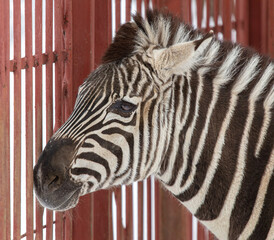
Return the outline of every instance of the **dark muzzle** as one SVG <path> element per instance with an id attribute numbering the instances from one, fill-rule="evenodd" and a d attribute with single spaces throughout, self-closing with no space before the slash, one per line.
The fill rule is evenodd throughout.
<path id="1" fill-rule="evenodd" d="M 64 139 L 60 140 L 50 140 L 41 154 L 37 163 L 34 168 L 34 187 L 36 195 L 40 203 L 45 207 L 54 210 L 64 210 L 72 207 L 77 204 L 81 188 L 81 184 L 77 184 L 72 181 L 69 176 L 69 167 L 73 159 L 76 144 L 68 139 Z"/>

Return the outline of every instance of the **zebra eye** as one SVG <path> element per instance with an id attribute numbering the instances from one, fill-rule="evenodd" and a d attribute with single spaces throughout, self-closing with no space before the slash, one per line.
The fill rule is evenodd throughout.
<path id="1" fill-rule="evenodd" d="M 136 109 L 136 105 L 133 104 L 125 101 L 121 101 L 121 105 L 120 106 L 121 110 L 125 111 L 126 112 L 130 112 Z"/>
<path id="2" fill-rule="evenodd" d="M 138 107 L 134 104 L 130 103 L 126 101 L 121 100 L 116 102 L 109 108 L 110 113 L 111 112 L 113 112 L 120 115 L 125 116 L 125 117 L 130 116 L 130 114 Z"/>

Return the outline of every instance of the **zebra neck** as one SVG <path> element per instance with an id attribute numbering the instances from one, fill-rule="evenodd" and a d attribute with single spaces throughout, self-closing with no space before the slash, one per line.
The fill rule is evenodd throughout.
<path id="1" fill-rule="evenodd" d="M 204 81 L 204 76 L 198 71 L 192 70 L 183 76 L 179 76 L 174 79 L 172 97 L 172 118 L 170 118 L 171 124 L 170 134 L 168 147 L 158 173 L 158 176 L 164 184 L 175 196 L 182 192 L 180 190 L 190 175 L 193 159 L 199 138 L 200 133 L 197 132 L 201 129 L 204 123 L 206 116 L 206 110 L 210 101 L 210 97 L 212 90 L 212 86 Z M 201 159 L 206 162 L 207 158 Z M 203 101 L 206 104 L 199 104 Z"/>

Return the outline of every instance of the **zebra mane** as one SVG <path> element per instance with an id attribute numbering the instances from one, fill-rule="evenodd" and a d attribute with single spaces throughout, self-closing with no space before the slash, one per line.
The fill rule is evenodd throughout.
<path id="1" fill-rule="evenodd" d="M 138 13 L 133 16 L 133 22 L 129 22 L 122 25 L 116 34 L 113 43 L 110 45 L 102 59 L 102 63 L 119 62 L 123 59 L 132 55 L 139 52 L 142 52 L 147 49 L 152 45 L 160 48 L 170 46 L 176 43 L 193 40 L 204 34 L 200 31 L 195 29 L 191 26 L 182 22 L 181 19 L 165 11 L 153 10 L 149 9 L 146 13 L 146 17 L 145 19 Z"/>
<path id="2" fill-rule="evenodd" d="M 134 21 L 123 24 L 117 32 L 113 42 L 109 47 L 102 59 L 102 63 L 120 63 L 123 59 L 138 53 L 142 53 L 150 47 L 161 48 L 169 47 L 174 44 L 199 39 L 205 36 L 203 32 L 195 29 L 191 26 L 182 22 L 181 19 L 167 12 L 156 10 L 147 10 L 146 14 L 146 18 L 144 18 L 138 13 L 132 17 Z M 211 49 L 205 57 L 212 60 L 211 65 L 211 70 L 207 74 L 207 79 L 211 79 L 216 78 L 216 71 L 225 71 L 225 77 L 215 81 L 221 85 L 225 85 L 231 83 L 233 78 L 235 80 L 237 75 L 245 69 L 243 68 L 249 68 L 248 63 L 255 66 L 252 76 L 247 77 L 249 80 L 255 77 L 259 79 L 266 69 L 270 78 L 273 79 L 273 71 L 274 61 L 269 57 L 258 54 L 254 49 L 242 46 L 236 43 L 232 43 L 231 41 L 222 41 L 215 39 L 211 45 Z M 237 84 L 239 87 L 246 86 L 247 80 L 245 75 Z M 274 108 L 274 100 L 269 99 L 267 105 Z M 269 96 L 273 97 L 274 93 L 274 89 L 273 87 L 272 92 Z M 212 57 L 216 51 L 216 55 L 213 59 Z"/>

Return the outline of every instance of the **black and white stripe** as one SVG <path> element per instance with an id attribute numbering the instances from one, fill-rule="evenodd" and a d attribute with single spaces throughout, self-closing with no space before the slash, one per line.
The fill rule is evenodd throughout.
<path id="1" fill-rule="evenodd" d="M 70 175 L 72 180 L 83 184 L 81 195 L 100 189 L 144 179 L 153 173 L 172 194 L 176 197 L 206 226 L 220 239 L 274 239 L 274 150 L 273 146 L 274 132 L 273 110 L 274 106 L 274 61 L 251 50 L 229 42 L 222 42 L 184 24 L 169 14 L 152 11 L 148 11 L 146 20 L 136 15 L 133 23 L 124 23 L 104 56 L 102 65 L 92 73 L 80 88 L 73 113 L 68 120 L 53 136 L 52 141 L 67 138 L 73 140 L 77 145 L 70 167 Z"/>

